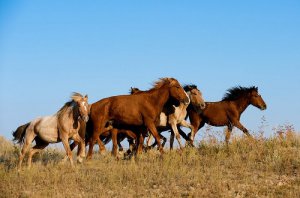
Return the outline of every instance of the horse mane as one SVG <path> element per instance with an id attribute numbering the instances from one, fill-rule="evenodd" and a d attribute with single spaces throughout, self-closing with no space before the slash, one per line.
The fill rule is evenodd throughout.
<path id="1" fill-rule="evenodd" d="M 196 85 L 194 84 L 187 84 L 189 85 L 184 85 L 183 89 L 187 92 L 188 91 L 192 90 L 193 89 L 198 89 Z"/>
<path id="2" fill-rule="evenodd" d="M 175 79 L 173 78 L 169 78 L 165 77 L 167 78 L 159 78 L 159 80 L 155 81 L 153 84 L 153 88 L 149 90 L 158 89 L 167 84 L 171 84 L 170 85 L 174 83 L 179 82 Z"/>
<path id="3" fill-rule="evenodd" d="M 73 93 L 71 96 L 71 99 L 73 99 L 69 101 L 64 104 L 57 113 L 57 116 L 59 120 L 66 112 L 70 107 L 72 107 L 72 111 L 69 112 L 70 115 L 73 111 L 74 126 L 75 124 L 77 125 L 78 123 L 78 119 L 80 115 L 79 108 L 75 101 L 77 99 L 80 97 L 81 99 L 83 96 L 81 94 L 74 92 Z M 73 127 L 77 128 L 77 126 L 76 126 Z"/>
<path id="4" fill-rule="evenodd" d="M 253 91 L 258 91 L 258 88 L 254 86 L 249 87 L 235 86 L 237 87 L 233 87 L 227 90 L 226 94 L 225 92 L 223 99 L 222 97 L 222 101 L 230 101 L 235 100 L 247 95 L 249 93 Z"/>

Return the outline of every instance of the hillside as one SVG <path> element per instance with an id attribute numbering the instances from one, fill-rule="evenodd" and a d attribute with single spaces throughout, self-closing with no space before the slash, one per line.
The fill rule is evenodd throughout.
<path id="1" fill-rule="evenodd" d="M 259 136 L 252 140 L 241 137 L 234 137 L 232 141 L 228 147 L 221 142 L 217 142 L 212 139 L 200 142 L 196 148 L 186 148 L 183 152 L 167 151 L 162 158 L 157 151 L 148 152 L 132 160 L 117 160 L 109 154 L 103 156 L 95 154 L 92 161 L 87 162 L 72 169 L 69 163 L 61 163 L 64 152 L 53 149 L 47 149 L 35 157 L 33 167 L 28 171 L 24 165 L 23 169 L 19 174 L 16 170 L 17 157 L 19 148 L 1 138 L 0 165 L 0 187 L 1 197 L 122 197 L 300 197 L 300 135 L 291 131 L 283 131 L 280 136 L 271 137 L 267 139 Z"/>

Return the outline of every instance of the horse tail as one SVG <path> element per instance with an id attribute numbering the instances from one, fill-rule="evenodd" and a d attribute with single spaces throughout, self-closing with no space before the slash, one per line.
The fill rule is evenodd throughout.
<path id="1" fill-rule="evenodd" d="M 16 142 L 20 144 L 24 142 L 24 138 L 26 133 L 26 130 L 30 124 L 30 123 L 31 122 L 27 123 L 18 127 L 12 134 L 14 138 L 13 141 L 18 141 Z"/>

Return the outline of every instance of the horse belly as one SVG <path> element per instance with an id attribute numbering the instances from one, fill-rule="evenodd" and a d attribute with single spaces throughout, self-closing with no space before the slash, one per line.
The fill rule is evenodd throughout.
<path id="1" fill-rule="evenodd" d="M 54 118 L 49 117 L 49 118 L 42 120 L 36 127 L 36 134 L 43 140 L 50 143 L 55 143 L 59 141 L 58 131 L 57 127 L 57 123 Z"/>
<path id="2" fill-rule="evenodd" d="M 167 116 L 163 111 L 160 115 L 159 119 L 158 126 L 163 126 L 163 127 L 167 126 Z"/>

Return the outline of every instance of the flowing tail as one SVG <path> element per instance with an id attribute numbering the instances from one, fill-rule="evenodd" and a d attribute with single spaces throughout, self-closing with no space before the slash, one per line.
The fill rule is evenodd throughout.
<path id="1" fill-rule="evenodd" d="M 24 142 L 24 138 L 26 133 L 26 130 L 30 124 L 30 122 L 25 124 L 21 126 L 20 126 L 15 130 L 17 131 L 14 131 L 12 135 L 13 135 L 14 138 L 13 141 L 18 141 L 16 142 L 20 144 Z"/>

